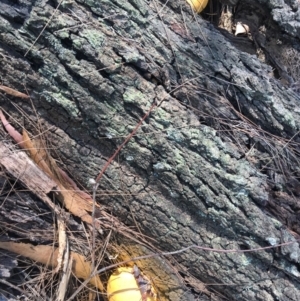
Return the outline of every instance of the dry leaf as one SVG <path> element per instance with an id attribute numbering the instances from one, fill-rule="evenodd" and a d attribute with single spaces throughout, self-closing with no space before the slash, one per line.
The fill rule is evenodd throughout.
<path id="1" fill-rule="evenodd" d="M 32 160 L 49 176 L 56 182 L 55 180 L 57 180 L 48 165 L 45 161 L 41 153 L 42 153 L 42 150 L 37 150 L 35 146 L 32 142 L 27 133 L 25 129 L 23 129 L 23 135 L 22 140 L 23 138 L 22 147 L 22 148 L 26 150 L 29 153 Z"/>
<path id="2" fill-rule="evenodd" d="M 45 152 L 36 149 L 34 145 L 31 141 L 26 131 L 24 129 L 23 134 L 23 143 L 26 148 L 30 153 L 32 160 L 55 181 L 58 187 L 58 198 L 71 213 L 76 216 L 80 218 L 85 222 L 93 226 L 93 221 L 92 216 L 88 213 L 92 212 L 93 202 L 92 198 L 87 194 L 82 193 L 78 190 L 74 190 L 74 188 L 66 178 L 62 178 L 60 170 L 57 166 L 54 160 Z M 96 222 L 95 227 L 100 231 L 100 224 Z"/>
<path id="3" fill-rule="evenodd" d="M 29 99 L 30 97 L 27 95 L 23 93 L 13 89 L 6 86 L 0 85 L 0 91 L 2 91 L 10 95 L 21 98 L 25 99 Z"/>
<path id="4" fill-rule="evenodd" d="M 32 142 L 25 130 L 23 130 L 23 146 L 28 150 L 33 161 L 54 180 L 57 184 L 59 188 L 59 194 L 58 198 L 63 202 L 65 206 L 71 213 L 80 218 L 87 223 L 92 224 L 92 218 L 88 212 L 92 212 L 92 206 L 93 200 L 88 194 L 84 193 L 80 193 L 80 190 L 74 190 L 74 185 L 70 184 L 70 180 L 69 182 L 68 177 L 64 172 L 63 176 L 55 162 L 45 151 L 41 150 L 37 150 L 35 146 Z"/>
<path id="5" fill-rule="evenodd" d="M 39 263 L 41 263 L 49 267 L 55 268 L 57 265 L 58 249 L 51 246 L 41 245 L 35 246 L 31 244 L 20 243 L 10 242 L 0 242 L 0 248 L 10 251 L 31 259 Z M 79 278 L 84 280 L 89 279 L 92 271 L 91 268 L 91 263 L 87 261 L 85 257 L 75 252 L 71 252 L 71 256 L 73 260 L 72 270 L 75 276 Z M 104 291 L 104 287 L 98 275 L 97 275 L 89 280 L 89 283 L 97 288 L 102 291 Z"/>

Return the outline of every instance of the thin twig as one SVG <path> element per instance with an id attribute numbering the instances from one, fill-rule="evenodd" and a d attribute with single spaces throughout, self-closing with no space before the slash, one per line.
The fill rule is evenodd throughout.
<path id="1" fill-rule="evenodd" d="M 64 0 L 61 0 L 58 4 L 56 8 L 46 24 L 38 36 L 30 47 L 26 52 L 24 56 L 25 58 L 29 52 L 33 47 L 43 33 L 44 31 L 48 26 L 52 20 L 58 9 L 63 1 Z"/>

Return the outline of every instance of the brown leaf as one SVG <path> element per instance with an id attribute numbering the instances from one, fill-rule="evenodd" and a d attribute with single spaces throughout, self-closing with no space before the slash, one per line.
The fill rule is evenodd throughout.
<path id="1" fill-rule="evenodd" d="M 57 265 L 58 249 L 51 246 L 41 245 L 35 246 L 31 244 L 20 243 L 10 242 L 0 242 L 0 248 L 10 251 L 31 259 L 37 262 L 49 266 L 47 267 L 55 268 Z M 84 280 L 89 279 L 92 271 L 91 268 L 91 264 L 84 256 L 74 252 L 70 252 L 73 259 L 73 265 L 72 270 L 76 277 Z M 97 275 L 90 279 L 89 283 L 93 285 L 102 291 L 104 291 L 104 287 L 98 275 Z"/>
<path id="2" fill-rule="evenodd" d="M 30 97 L 27 95 L 23 93 L 13 89 L 6 86 L 0 85 L 0 91 L 2 91 L 10 95 L 21 98 L 25 99 L 29 99 Z"/>
<path id="3" fill-rule="evenodd" d="M 49 167 L 47 163 L 45 162 L 44 157 L 42 153 L 42 150 L 37 150 L 35 146 L 32 142 L 25 129 L 23 129 L 23 135 L 22 140 L 23 138 L 22 148 L 23 148 L 28 151 L 32 160 L 49 176 L 56 182 L 55 180 L 57 180 L 54 175 L 52 171 Z"/>
<path id="4" fill-rule="evenodd" d="M 87 194 L 82 195 L 78 190 L 74 190 L 74 186 L 69 183 L 68 176 L 66 181 L 66 176 L 62 179 L 61 173 L 55 162 L 45 151 L 36 149 L 35 145 L 33 143 L 25 130 L 23 130 L 23 146 L 28 150 L 33 161 L 46 173 L 55 181 L 59 189 L 59 193 L 58 197 L 67 209 L 74 215 L 80 218 L 85 222 L 92 225 L 93 224 L 93 220 L 89 212 L 92 212 L 92 205 L 93 201 L 91 197 Z"/>

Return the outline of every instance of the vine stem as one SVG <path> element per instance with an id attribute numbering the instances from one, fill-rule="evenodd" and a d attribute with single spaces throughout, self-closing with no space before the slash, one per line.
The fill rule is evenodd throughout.
<path id="1" fill-rule="evenodd" d="M 119 146 L 115 152 L 109 159 L 106 163 L 101 171 L 95 181 L 97 185 L 108 167 L 115 158 L 120 151 L 127 143 L 137 131 L 143 122 L 149 115 L 152 111 L 157 105 L 156 100 L 152 105 L 148 111 L 138 123 L 134 129 L 126 138 L 123 143 Z"/>

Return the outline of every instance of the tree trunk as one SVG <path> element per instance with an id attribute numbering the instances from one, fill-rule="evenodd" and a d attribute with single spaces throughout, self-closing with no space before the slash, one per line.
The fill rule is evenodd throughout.
<path id="1" fill-rule="evenodd" d="M 30 95 L 29 101 L 2 92 L 0 96 L 1 109 L 10 116 L 9 120 L 20 130 L 22 125 L 35 136 L 42 131 L 48 140 L 51 153 L 61 167 L 77 182 L 88 188 L 89 179 L 94 179 L 108 159 L 154 103 L 156 107 L 112 163 L 101 179 L 97 200 L 109 212 L 127 225 L 136 226 L 145 234 L 156 240 L 153 244 L 162 251 L 172 251 L 195 245 L 218 249 L 234 249 L 245 250 L 269 246 L 298 239 L 300 233 L 299 210 L 299 142 L 300 112 L 297 105 L 300 100 L 300 6 L 298 0 L 280 1 L 270 0 L 240 1 L 234 8 L 212 1 L 202 16 L 194 15 L 186 1 L 114 1 L 2 0 L 0 4 L 0 48 L 2 85 Z M 282 247 L 258 252 L 240 253 L 214 253 L 193 248 L 166 260 L 181 268 L 179 272 L 186 286 L 170 287 L 161 294 L 161 300 L 207 300 L 210 293 L 213 300 L 300 300 L 300 246 L 296 243 Z M 2 205 L 2 225 L 9 236 L 25 238 L 31 241 L 37 241 L 35 236 L 14 232 L 14 226 L 27 223 L 20 220 L 14 221 L 11 210 L 20 211 L 17 200 Z M 246 34 L 235 36 L 233 31 L 239 21 Z M 157 267 L 156 272 L 161 281 L 169 282 Z M 219 19 L 205 20 L 210 13 L 216 13 Z M 38 228 L 44 219 L 39 218 L 31 229 Z M 159 259 L 152 259 L 153 267 Z M 46 241 L 52 238 L 48 231 Z"/>

